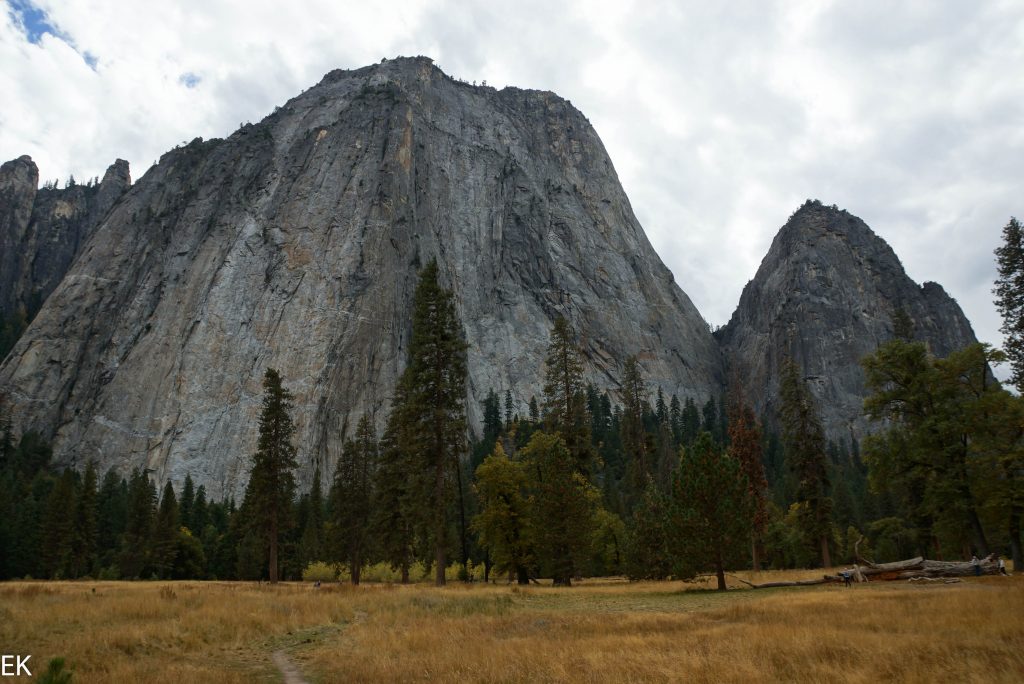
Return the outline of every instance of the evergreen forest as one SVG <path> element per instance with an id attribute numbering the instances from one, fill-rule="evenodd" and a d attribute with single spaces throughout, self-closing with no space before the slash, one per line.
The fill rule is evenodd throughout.
<path id="1" fill-rule="evenodd" d="M 0 578 L 293 580 L 340 576 L 358 584 L 372 567 L 387 567 L 398 581 L 459 579 L 527 583 L 544 579 L 565 587 L 582 577 L 620 575 L 635 579 L 715 577 L 724 589 L 724 573 L 734 569 L 826 567 L 851 563 L 855 553 L 879 562 L 915 557 L 954 559 L 1000 553 L 1024 567 L 1019 539 L 1024 495 L 1024 399 L 997 383 L 990 368 L 1009 362 L 1018 393 L 1024 386 L 1024 238 L 1015 218 L 1004 228 L 995 293 L 1008 340 L 1005 352 L 977 343 L 941 359 L 931 355 L 902 311 L 893 320 L 894 337 L 861 362 L 870 395 L 864 409 L 876 428 L 863 442 L 827 438 L 812 394 L 794 362 L 782 369 L 779 416 L 757 416 L 734 378 L 724 396 L 704 398 L 669 396 L 646 380 L 638 357 L 624 358 L 617 400 L 584 380 L 584 361 L 569 321 L 559 318 L 552 327 L 541 394 L 518 406 L 512 387 L 493 387 L 482 403 L 483 429 L 472 431 L 466 417 L 466 348 L 452 293 L 443 287 L 434 261 L 424 266 L 415 292 L 408 360 L 380 435 L 373 416 L 362 416 L 330 473 L 317 468 L 310 491 L 299 492 L 288 379 L 268 368 L 248 487 L 242 500 L 214 500 L 190 478 L 158 487 L 146 470 L 99 472 L 91 461 L 79 469 L 54 467 L 49 445 L 34 432 L 19 433 L 0 404 Z"/>

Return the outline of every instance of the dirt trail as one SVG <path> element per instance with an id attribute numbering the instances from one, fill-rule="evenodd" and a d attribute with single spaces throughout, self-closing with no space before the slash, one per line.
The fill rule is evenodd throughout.
<path id="1" fill-rule="evenodd" d="M 272 659 L 275 665 L 282 674 L 284 684 L 308 684 L 307 680 L 304 679 L 300 671 L 283 650 L 277 650 L 272 653 Z"/>

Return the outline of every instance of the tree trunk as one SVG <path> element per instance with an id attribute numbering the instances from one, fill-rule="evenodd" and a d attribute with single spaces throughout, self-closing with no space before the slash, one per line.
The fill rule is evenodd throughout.
<path id="1" fill-rule="evenodd" d="M 439 587 L 446 585 L 446 568 L 447 564 L 445 538 L 444 474 L 444 459 L 440 457 L 435 467 L 435 500 L 434 505 L 438 508 L 435 512 L 435 585 Z"/>
<path id="2" fill-rule="evenodd" d="M 409 584 L 409 566 L 408 562 L 404 562 L 401 566 L 401 584 Z"/>
<path id="3" fill-rule="evenodd" d="M 485 584 L 489 583 L 489 579 L 491 568 L 492 563 L 489 554 L 489 550 L 485 550 L 484 561 L 484 582 Z"/>
<path id="4" fill-rule="evenodd" d="M 353 561 L 350 566 L 351 581 L 354 586 L 359 585 L 360 582 L 361 564 L 359 561 Z"/>
<path id="5" fill-rule="evenodd" d="M 1024 570 L 1024 555 L 1022 555 L 1020 528 L 1020 524 L 1022 512 L 1022 507 L 1018 505 L 1012 505 L 1009 518 L 1008 530 L 1010 538 L 1011 554 L 1015 573 Z"/>
<path id="6" fill-rule="evenodd" d="M 822 560 L 824 568 L 829 568 L 832 566 L 829 549 L 828 538 L 827 534 L 822 534 L 820 539 Z"/>
<path id="7" fill-rule="evenodd" d="M 752 538 L 752 568 L 753 572 L 760 572 L 760 557 L 757 538 L 755 534 Z"/>
<path id="8" fill-rule="evenodd" d="M 862 573 L 872 579 L 893 580 L 909 579 L 917 577 L 958 577 L 975 575 L 975 566 L 969 561 L 957 561 L 953 562 L 932 560 L 927 560 L 920 557 L 907 560 L 880 564 L 872 564 L 860 559 L 867 566 L 860 569 Z M 998 566 L 995 554 L 979 559 L 980 574 L 998 575 Z"/>
<path id="9" fill-rule="evenodd" d="M 438 543 L 435 552 L 435 586 L 441 587 L 446 585 L 446 553 L 442 543 Z"/>
<path id="10" fill-rule="evenodd" d="M 463 573 L 467 581 L 473 580 L 468 575 L 468 552 L 465 498 L 463 488 L 462 467 L 459 463 L 456 469 L 458 481 L 460 528 L 461 562 L 463 569 Z"/>
<path id="11" fill-rule="evenodd" d="M 530 581 L 528 572 L 526 567 L 521 566 L 517 566 L 516 571 L 517 580 L 517 584 L 522 585 L 528 585 Z"/>
<path id="12" fill-rule="evenodd" d="M 726 591 L 727 589 L 724 567 L 721 552 L 719 551 L 716 558 L 716 565 L 717 587 L 717 591 Z"/>
<path id="13" fill-rule="evenodd" d="M 269 543 L 269 579 L 270 583 L 274 584 L 278 583 L 278 526 L 276 516 L 274 516 L 271 521 L 271 525 Z"/>

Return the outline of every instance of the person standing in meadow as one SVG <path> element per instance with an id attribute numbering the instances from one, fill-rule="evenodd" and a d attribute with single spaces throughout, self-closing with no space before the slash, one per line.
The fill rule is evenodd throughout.
<path id="1" fill-rule="evenodd" d="M 975 576 L 981 576 L 981 571 L 980 562 L 977 556 L 973 555 L 971 560 L 971 564 L 973 567 Z"/>

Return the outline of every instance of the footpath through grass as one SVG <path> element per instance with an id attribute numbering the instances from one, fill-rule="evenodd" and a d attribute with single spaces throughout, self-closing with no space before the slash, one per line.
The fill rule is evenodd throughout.
<path id="1" fill-rule="evenodd" d="M 325 586 L 187 582 L 167 583 L 17 582 L 0 585 L 0 641 L 6 653 L 31 653 L 34 674 L 42 671 L 48 658 L 63 656 L 75 671 L 73 682 L 205 682 L 282 681 L 270 657 L 283 650 L 308 681 L 594 682 L 649 681 L 942 681 L 1024 682 L 1024 638 L 1019 622 L 1024 610 L 1024 576 L 972 578 L 960 584 L 873 583 L 848 589 L 838 586 L 716 592 L 674 582 L 589 581 L 573 588 L 455 585 L 440 590 L 426 585 Z M 789 579 L 809 574 L 786 573 Z"/>

